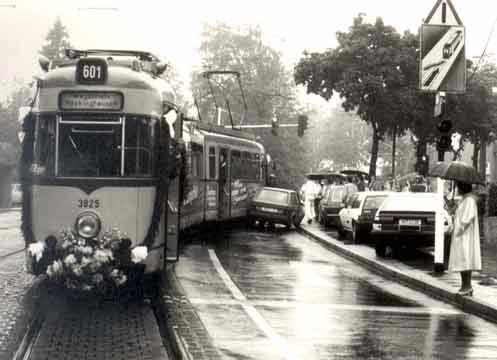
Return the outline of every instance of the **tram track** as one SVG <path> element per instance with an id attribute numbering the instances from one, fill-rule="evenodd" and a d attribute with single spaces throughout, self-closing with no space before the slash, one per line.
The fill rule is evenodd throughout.
<path id="1" fill-rule="evenodd" d="M 12 358 L 13 360 L 104 359 L 110 358 L 120 360 L 137 359 L 188 359 L 178 345 L 179 340 L 168 322 L 167 311 L 159 289 L 145 290 L 145 295 L 140 298 L 131 298 L 107 300 L 67 298 L 67 294 L 57 293 L 49 286 L 39 290 L 39 303 Z"/>

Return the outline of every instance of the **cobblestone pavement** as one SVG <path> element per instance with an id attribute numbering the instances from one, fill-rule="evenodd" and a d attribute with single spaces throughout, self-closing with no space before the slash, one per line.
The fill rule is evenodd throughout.
<path id="1" fill-rule="evenodd" d="M 8 211 L 0 211 L 0 258 L 3 256 L 22 249 L 25 247 L 24 241 L 20 229 L 20 224 L 21 218 L 20 211 L 14 210 Z"/>
<path id="2" fill-rule="evenodd" d="M 53 297 L 53 305 L 46 313 L 45 319 L 31 353 L 29 360 L 123 360 L 162 360 L 170 358 L 163 345 L 156 319 L 149 302 L 142 299 L 118 303 L 100 301 L 90 298 L 83 300 L 74 300 L 61 296 Z"/>
<path id="3" fill-rule="evenodd" d="M 39 297 L 38 286 L 33 287 L 35 278 L 25 272 L 24 265 L 24 253 L 23 252 L 0 259 L 0 297 L 1 301 L 0 312 L 0 360 L 11 360 L 33 316 L 37 301 Z"/>
<path id="4" fill-rule="evenodd" d="M 221 355 L 213 344 L 213 342 L 204 325 L 200 319 L 193 306 L 189 301 L 177 280 L 174 275 L 172 268 L 167 274 L 167 278 L 162 285 L 163 291 L 163 298 L 167 311 L 167 320 L 170 327 L 175 332 L 186 352 L 187 359 L 189 358 L 197 360 L 217 360 L 222 359 Z"/>

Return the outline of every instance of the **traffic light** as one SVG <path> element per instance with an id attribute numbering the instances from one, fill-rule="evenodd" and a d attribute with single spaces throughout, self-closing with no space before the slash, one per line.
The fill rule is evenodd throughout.
<path id="1" fill-rule="evenodd" d="M 278 129 L 279 125 L 277 117 L 273 117 L 271 126 L 272 125 L 271 129 L 272 135 L 277 136 L 278 134 Z"/>
<path id="2" fill-rule="evenodd" d="M 304 135 L 304 131 L 307 129 L 308 125 L 308 117 L 305 115 L 299 115 L 298 120 L 298 136 L 301 137 Z"/>
<path id="3" fill-rule="evenodd" d="M 429 157 L 426 155 L 422 155 L 420 159 L 419 158 L 419 163 L 417 169 L 418 173 L 421 175 L 426 176 L 428 175 L 429 165 Z"/>
<path id="4" fill-rule="evenodd" d="M 451 143 L 451 138 L 449 134 L 451 129 L 452 129 L 452 124 L 450 120 L 446 119 L 443 119 L 437 126 L 438 131 L 439 129 L 440 135 L 440 136 L 437 142 L 437 150 L 440 151 L 447 151 L 450 149 Z"/>

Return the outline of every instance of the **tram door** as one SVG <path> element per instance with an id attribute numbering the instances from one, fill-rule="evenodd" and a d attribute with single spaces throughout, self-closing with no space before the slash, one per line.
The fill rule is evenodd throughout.
<path id="1" fill-rule="evenodd" d="M 231 201 L 230 197 L 231 193 L 230 188 L 230 178 L 229 167 L 228 148 L 220 148 L 218 160 L 219 178 L 218 205 L 219 203 L 219 219 L 223 219 L 230 216 L 230 205 Z"/>

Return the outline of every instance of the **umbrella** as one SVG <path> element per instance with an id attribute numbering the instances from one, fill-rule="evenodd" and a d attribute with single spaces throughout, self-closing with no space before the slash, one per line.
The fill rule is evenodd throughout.
<path id="1" fill-rule="evenodd" d="M 430 176 L 467 183 L 474 184 L 485 184 L 484 180 L 478 172 L 471 166 L 463 162 L 459 161 L 453 161 L 451 162 L 437 162 L 430 168 L 429 173 Z"/>
<path id="2" fill-rule="evenodd" d="M 327 179 L 328 181 L 332 181 L 335 179 L 342 179 L 345 177 L 341 174 L 329 172 L 318 172 L 316 173 L 310 173 L 306 174 L 306 177 L 311 180 L 315 180 L 319 181 L 323 179 Z"/>
<path id="3" fill-rule="evenodd" d="M 344 169 L 346 170 L 341 170 L 340 173 L 347 175 L 359 175 L 367 177 L 369 174 L 365 172 L 360 170 L 350 169 Z"/>

